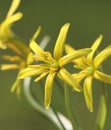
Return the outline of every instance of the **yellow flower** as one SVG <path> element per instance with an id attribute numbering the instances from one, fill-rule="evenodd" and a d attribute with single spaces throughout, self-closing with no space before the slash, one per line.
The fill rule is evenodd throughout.
<path id="1" fill-rule="evenodd" d="M 2 51 L 2 56 L 1 54 L 0 58 L 2 61 L 0 68 L 1 71 L 12 70 L 19 70 L 18 74 L 19 76 L 20 71 L 26 67 L 28 67 L 26 66 L 32 63 L 32 56 L 33 54 L 30 49 L 21 42 L 14 39 L 12 40 L 13 44 L 8 44 L 7 48 L 8 46 L 8 48 Z M 16 90 L 18 96 L 19 96 L 21 88 L 21 81 L 18 77 L 17 75 L 17 77 L 11 88 L 11 92 L 15 91 Z M 2 62 L 5 61 L 5 63 Z"/>
<path id="2" fill-rule="evenodd" d="M 20 78 L 24 78 L 32 76 L 37 76 L 37 79 L 36 77 L 35 82 L 37 82 L 47 75 L 48 75 L 46 79 L 45 88 L 45 106 L 47 110 L 49 106 L 51 101 L 52 89 L 54 78 L 56 75 L 70 86 L 75 90 L 79 92 L 81 91 L 81 88 L 79 84 L 73 77 L 63 66 L 73 60 L 78 58 L 79 57 L 86 55 L 92 50 L 90 49 L 82 49 L 70 54 L 66 55 L 62 57 L 63 52 L 64 50 L 64 46 L 67 34 L 69 27 L 69 25 L 71 24 L 67 23 L 61 29 L 55 45 L 53 53 L 53 57 L 52 54 L 50 52 L 46 52 L 40 48 L 38 44 L 34 41 L 35 38 L 32 39 L 30 43 L 30 47 L 36 55 L 32 58 L 40 62 L 37 63 L 39 64 L 33 65 L 31 65 L 27 68 L 22 71 L 20 75 Z"/>
<path id="3" fill-rule="evenodd" d="M 102 39 L 102 35 L 100 35 L 96 40 L 91 47 L 92 51 L 86 56 L 84 56 L 76 60 L 73 60 L 74 64 L 75 63 L 74 67 L 80 69 L 81 71 L 79 73 L 73 74 L 73 77 L 77 79 L 80 82 L 83 78 L 84 80 L 84 85 L 83 87 L 84 95 L 86 103 L 86 104 L 88 108 L 92 113 L 93 109 L 93 105 L 92 90 L 92 82 L 93 78 L 94 78 L 103 82 L 107 83 L 111 83 L 111 75 L 106 74 L 101 71 L 101 65 L 111 54 L 111 45 L 107 47 L 103 50 L 100 52 L 95 56 L 95 52 L 96 52 L 99 46 Z M 77 51 L 68 45 L 66 45 L 66 51 L 69 55 L 71 53 L 69 52 L 73 52 Z"/>
<path id="4" fill-rule="evenodd" d="M 27 47 L 24 43 L 17 39 L 14 38 L 9 40 L 10 41 L 7 45 L 7 49 L 3 50 L 2 49 L 3 54 L 0 58 L 3 60 L 5 60 L 5 63 L 6 64 L 1 64 L 0 69 L 1 70 L 3 71 L 8 70 L 15 70 L 15 69 L 19 70 L 18 75 L 16 79 L 11 88 L 11 92 L 15 91 L 16 90 L 18 96 L 20 95 L 21 89 L 21 79 L 19 79 L 19 75 L 22 70 L 23 69 L 25 68 L 33 62 L 32 55 L 33 57 L 33 54 L 29 47 Z M 39 27 L 36 33 L 36 38 L 39 34 L 41 29 L 41 27 Z M 12 53 L 8 54 L 6 53 L 9 53 L 9 51 Z M 6 62 L 7 60 L 8 62 L 7 64 Z"/>
<path id="5" fill-rule="evenodd" d="M 18 96 L 20 94 L 21 88 L 21 80 L 18 78 L 21 71 L 23 69 L 33 62 L 33 59 L 31 58 L 33 54 L 30 49 L 30 48 L 25 45 L 20 39 L 18 39 L 14 33 L 11 28 L 14 22 L 18 21 L 22 17 L 22 13 L 20 12 L 15 13 L 15 12 L 19 5 L 21 0 L 13 0 L 10 8 L 5 19 L 0 25 L 0 48 L 4 50 L 2 50 L 3 53 L 0 57 L 3 62 L 5 59 L 5 63 L 2 63 L 0 67 L 0 70 L 4 71 L 5 70 L 15 70 L 15 69 L 19 70 L 18 75 L 16 79 L 11 88 L 11 92 L 14 92 L 12 91 L 16 90 Z M 40 31 L 40 26 L 37 32 L 37 36 L 38 35 Z M 10 51 L 10 55 L 9 53 Z"/>
<path id="6" fill-rule="evenodd" d="M 22 16 L 22 13 L 19 12 L 14 14 L 14 13 L 18 7 L 20 2 L 20 0 L 13 0 L 13 1 L 7 15 L 5 19 L 0 25 L 0 48 L 5 49 L 7 48 L 7 44 L 5 44 L 10 42 L 9 39 L 14 37 L 15 35 L 11 29 L 11 25 L 12 26 L 14 22 L 18 21 Z"/>

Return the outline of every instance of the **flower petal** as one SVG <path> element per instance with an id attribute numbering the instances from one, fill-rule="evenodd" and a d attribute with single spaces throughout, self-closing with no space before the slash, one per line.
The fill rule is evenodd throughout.
<path id="1" fill-rule="evenodd" d="M 8 12 L 7 17 L 9 17 L 15 12 L 19 5 L 21 0 L 13 0 L 10 8 Z"/>
<path id="2" fill-rule="evenodd" d="M 89 71 L 85 70 L 82 71 L 78 72 L 80 73 L 75 73 L 71 75 L 75 78 L 73 79 L 75 79 L 79 82 L 80 82 L 86 77 L 89 75 Z"/>
<path id="3" fill-rule="evenodd" d="M 17 78 L 13 84 L 11 88 L 11 92 L 12 92 L 16 91 L 18 98 L 20 98 L 21 88 L 21 79 L 19 79 Z"/>
<path id="4" fill-rule="evenodd" d="M 70 24 L 68 23 L 64 25 L 61 29 L 58 37 L 55 45 L 54 52 L 54 57 L 57 61 L 58 60 L 61 58 L 63 51 L 66 38 L 67 34 Z"/>
<path id="5" fill-rule="evenodd" d="M 87 106 L 91 113 L 93 110 L 93 104 L 92 91 L 92 77 L 90 76 L 86 78 L 84 82 L 84 88 L 83 86 L 84 95 L 86 103 Z"/>
<path id="6" fill-rule="evenodd" d="M 46 80 L 45 87 L 45 105 L 46 109 L 48 109 L 51 101 L 52 90 L 53 82 L 54 78 L 56 73 L 54 72 L 50 72 Z"/>
<path id="7" fill-rule="evenodd" d="M 97 70 L 95 70 L 94 75 L 95 78 L 103 82 L 111 84 L 111 75 L 106 74 Z"/>
<path id="8" fill-rule="evenodd" d="M 12 24 L 16 21 L 18 20 L 23 16 L 22 13 L 18 12 L 20 13 L 17 13 L 13 15 L 12 16 L 7 18 L 1 23 L 0 28 L 0 33 L 1 37 L 12 37 L 14 35 L 10 28 L 11 27 L 11 23 Z"/>
<path id="9" fill-rule="evenodd" d="M 88 64 L 87 59 L 84 55 L 83 57 L 78 58 L 73 60 L 73 61 L 76 65 L 73 66 L 76 68 L 83 69 L 87 67 L 87 62 Z M 69 54 L 72 52 L 76 52 L 78 50 L 76 50 L 69 45 L 67 43 L 65 46 L 66 53 Z M 91 51 L 92 51 L 92 50 L 91 49 Z"/>
<path id="10" fill-rule="evenodd" d="M 96 40 L 91 47 L 92 51 L 92 53 L 91 51 L 87 57 L 88 61 L 90 61 L 92 64 L 92 60 L 95 52 L 99 46 L 101 41 L 103 37 L 101 34 Z"/>
<path id="11" fill-rule="evenodd" d="M 69 85 L 75 90 L 79 92 L 83 91 L 82 90 L 82 89 L 76 79 L 74 79 L 74 78 L 66 69 L 62 68 L 61 68 L 58 73 L 59 78 L 61 79 Z"/>
<path id="12" fill-rule="evenodd" d="M 67 44 L 65 46 L 65 50 L 68 55 L 70 53 L 76 51 L 74 48 Z"/>
<path id="13" fill-rule="evenodd" d="M 10 38 L 9 40 L 8 38 L 8 42 L 7 45 L 9 49 L 13 51 L 19 55 L 20 55 L 25 58 L 27 57 L 25 56 L 27 56 L 29 52 L 31 52 L 30 48 L 27 46 L 25 45 L 27 44 L 23 44 L 25 43 L 15 38 Z"/>
<path id="14" fill-rule="evenodd" d="M 19 76 L 20 79 L 23 79 L 27 77 L 41 75 L 39 74 L 44 73 L 48 72 L 48 69 L 43 67 L 43 68 L 39 66 L 34 67 L 36 68 L 27 68 L 22 70 Z"/>
<path id="15" fill-rule="evenodd" d="M 22 70 L 20 70 L 16 79 L 11 88 L 11 92 L 17 91 L 16 92 L 19 99 L 20 99 L 21 87 L 21 79 L 19 79 L 19 75 L 21 71 Z"/>
<path id="16" fill-rule="evenodd" d="M 35 60 L 31 57 L 33 57 L 33 53 L 31 51 L 27 56 L 27 65 L 29 65 Z"/>
<path id="17" fill-rule="evenodd" d="M 40 56 L 41 57 L 46 57 L 46 54 L 43 50 L 36 42 L 32 40 L 30 43 L 30 47 L 36 55 Z"/>
<path id="18" fill-rule="evenodd" d="M 95 68 L 98 68 L 110 55 L 111 57 L 111 45 L 107 47 L 103 50 L 94 58 L 94 62 Z"/>
<path id="19" fill-rule="evenodd" d="M 31 40 L 32 41 L 36 40 L 36 39 L 41 31 L 41 26 L 39 26 L 33 36 Z"/>
<path id="20" fill-rule="evenodd" d="M 3 64 L 0 66 L 0 70 L 4 71 L 5 70 L 11 70 L 20 69 L 20 66 L 16 64 Z"/>
<path id="21" fill-rule="evenodd" d="M 1 41 L 3 40 L 0 40 L 0 48 L 5 50 L 6 48 L 7 50 L 7 45 L 6 44 Z"/>
<path id="22" fill-rule="evenodd" d="M 20 62 L 21 60 L 22 59 L 18 56 L 7 55 L 3 55 L 1 58 L 8 61 L 15 62 Z"/>
<path id="23" fill-rule="evenodd" d="M 39 81 L 44 77 L 50 72 L 45 72 L 47 73 L 43 73 L 33 81 L 37 82 Z"/>
<path id="24" fill-rule="evenodd" d="M 90 48 L 85 48 L 87 49 L 83 49 L 77 50 L 62 57 L 59 61 L 59 65 L 62 66 L 72 61 L 76 60 L 76 59 L 86 55 L 88 55 L 88 53 L 92 51 L 91 50 Z"/>

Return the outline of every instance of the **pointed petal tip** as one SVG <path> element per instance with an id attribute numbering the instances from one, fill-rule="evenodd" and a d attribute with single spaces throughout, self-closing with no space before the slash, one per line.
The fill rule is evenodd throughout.
<path id="1" fill-rule="evenodd" d="M 101 33 L 97 39 L 97 41 L 98 39 L 100 43 L 101 42 L 103 38 L 103 35 Z"/>
<path id="2" fill-rule="evenodd" d="M 92 113 L 93 111 L 93 109 L 89 111 Z"/>
<path id="3" fill-rule="evenodd" d="M 69 21 L 68 23 L 64 24 L 69 27 L 70 25 Z"/>
<path id="4" fill-rule="evenodd" d="M 73 89 L 78 92 L 82 92 L 82 88 L 81 87 L 77 87 Z"/>
<path id="5" fill-rule="evenodd" d="M 46 104 L 45 102 L 45 109 L 48 110 L 50 105 L 51 104 Z"/>
<path id="6" fill-rule="evenodd" d="M 30 42 L 33 41 L 35 41 L 40 33 L 42 28 L 40 25 L 39 25 L 37 29 L 36 30 L 36 31 L 33 36 L 30 40 Z"/>
<path id="7" fill-rule="evenodd" d="M 101 33 L 99 37 L 102 38 L 103 38 L 103 35 Z"/>
<path id="8" fill-rule="evenodd" d="M 69 29 L 70 23 L 66 23 L 62 26 L 61 30 L 65 28 L 67 31 Z"/>
<path id="9" fill-rule="evenodd" d="M 91 106 L 88 108 L 91 113 L 93 112 L 93 106 Z"/>

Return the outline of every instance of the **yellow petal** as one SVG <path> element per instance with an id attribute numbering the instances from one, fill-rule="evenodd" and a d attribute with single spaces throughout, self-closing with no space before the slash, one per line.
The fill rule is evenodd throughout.
<path id="1" fill-rule="evenodd" d="M 25 58 L 27 57 L 27 56 L 30 52 L 31 51 L 29 47 L 28 46 L 27 47 L 25 43 L 15 38 L 10 38 L 9 40 L 8 38 L 8 42 L 7 45 L 10 50 L 11 48 L 11 50 Z"/>
<path id="2" fill-rule="evenodd" d="M 7 45 L 6 44 L 1 41 L 3 40 L 0 40 L 0 48 L 3 49 L 7 49 Z"/>
<path id="3" fill-rule="evenodd" d="M 91 51 L 87 57 L 88 61 L 90 61 L 92 64 L 92 61 L 94 54 L 97 50 L 97 48 L 98 48 L 103 37 L 101 34 L 96 40 L 91 47 L 92 51 L 92 53 Z"/>
<path id="4" fill-rule="evenodd" d="M 82 90 L 82 89 L 76 79 L 74 79 L 74 77 L 66 70 L 67 69 L 61 68 L 58 73 L 59 78 L 65 82 L 75 90 L 79 92 L 83 91 Z"/>
<path id="5" fill-rule="evenodd" d="M 93 104 L 92 91 L 92 77 L 90 76 L 86 78 L 84 82 L 84 88 L 83 88 L 85 100 L 86 102 L 86 104 L 90 112 L 94 111 L 93 110 Z"/>
<path id="6" fill-rule="evenodd" d="M 85 56 L 78 58 L 73 60 L 73 61 L 76 65 L 73 66 L 76 68 L 82 69 L 87 67 L 87 64 L 85 64 L 89 62 L 87 62 L 87 58 Z M 78 51 L 76 50 L 69 45 L 67 43 L 65 46 L 66 53 L 68 54 Z M 92 51 L 92 50 L 91 49 L 91 51 Z"/>
<path id="7" fill-rule="evenodd" d="M 20 100 L 21 87 L 21 79 L 19 79 L 19 75 L 21 71 L 21 69 L 18 74 L 16 79 L 11 88 L 11 92 L 17 91 L 16 92 L 18 97 Z"/>
<path id="8" fill-rule="evenodd" d="M 50 72 L 46 80 L 45 87 L 45 105 L 46 109 L 48 109 L 51 101 L 52 90 L 53 82 L 54 78 L 56 73 L 54 72 Z"/>
<path id="9" fill-rule="evenodd" d="M 35 41 L 41 31 L 41 26 L 39 26 L 33 36 L 31 40 L 31 41 Z"/>
<path id="10" fill-rule="evenodd" d="M 23 14 L 20 12 L 19 12 L 15 14 L 10 17 L 7 18 L 5 22 L 7 23 L 5 23 L 6 25 L 11 24 L 16 21 L 17 21 L 22 18 Z"/>
<path id="11" fill-rule="evenodd" d="M 5 70 L 9 70 L 20 69 L 20 66 L 16 64 L 2 64 L 0 68 L 0 70 L 4 71 Z"/>
<path id="12" fill-rule="evenodd" d="M 45 72 L 47 73 L 43 73 L 33 81 L 37 82 L 39 81 L 44 77 L 50 72 Z"/>
<path id="13" fill-rule="evenodd" d="M 94 62 L 95 68 L 98 68 L 110 55 L 111 57 L 111 45 L 107 47 L 103 50 L 94 58 Z"/>
<path id="14" fill-rule="evenodd" d="M 81 69 L 86 69 L 89 65 L 90 67 L 90 63 L 88 61 L 86 56 L 81 56 L 83 57 L 78 58 L 74 60 L 73 59 L 74 64 L 74 68 Z"/>
<path id="15" fill-rule="evenodd" d="M 31 57 L 33 57 L 33 53 L 31 52 L 30 52 L 27 57 L 27 65 L 29 65 L 35 60 Z"/>
<path id="16" fill-rule="evenodd" d="M 75 73 L 71 75 L 74 77 L 74 80 L 75 78 L 78 82 L 82 82 L 80 81 L 82 80 L 89 75 L 89 72 L 86 70 L 82 70 L 84 71 L 80 71 L 79 73 Z"/>
<path id="17" fill-rule="evenodd" d="M 1 23 L 0 28 L 0 33 L 1 37 L 12 37 L 14 35 L 10 28 L 13 23 L 18 20 L 22 17 L 22 13 L 17 13 L 13 15 L 12 16 L 7 18 Z"/>
<path id="18" fill-rule="evenodd" d="M 59 61 L 59 65 L 62 66 L 72 61 L 76 60 L 76 59 L 86 55 L 88 55 L 89 52 L 91 52 L 91 49 L 87 48 L 85 49 L 83 49 L 77 50 L 62 57 Z"/>
<path id="19" fill-rule="evenodd" d="M 17 9 L 19 5 L 21 0 L 13 0 L 10 8 L 8 12 L 7 17 L 11 16 L 16 10 Z"/>
<path id="20" fill-rule="evenodd" d="M 65 46 L 65 50 L 68 55 L 70 53 L 76 51 L 74 48 L 67 44 Z"/>
<path id="21" fill-rule="evenodd" d="M 61 58 L 63 51 L 66 38 L 67 34 L 70 24 L 68 23 L 64 25 L 63 26 L 61 29 L 58 37 L 54 48 L 54 57 L 57 61 L 58 60 Z"/>
<path id="22" fill-rule="evenodd" d="M 52 57 L 51 53 L 43 51 L 41 47 L 40 49 L 40 47 L 35 41 L 31 41 L 30 46 L 30 47 L 37 56 L 33 56 L 33 58 L 37 59 L 38 61 L 42 61 L 46 63 L 51 63 L 54 59 Z"/>
<path id="23" fill-rule="evenodd" d="M 21 80 L 17 78 L 13 84 L 11 88 L 11 92 L 17 91 L 16 92 L 17 96 L 20 100 L 21 87 Z"/>
<path id="24" fill-rule="evenodd" d="M 48 72 L 48 69 L 40 67 L 39 65 L 38 67 L 32 68 L 27 68 L 21 71 L 20 75 L 19 76 L 20 80 L 21 79 L 28 77 L 40 75 L 42 73 Z"/>
<path id="25" fill-rule="evenodd" d="M 44 55 L 44 51 L 43 51 L 41 47 L 40 49 L 40 47 L 36 42 L 32 40 L 30 43 L 30 47 L 33 51 L 35 54 L 40 55 L 38 56 Z"/>
<path id="26" fill-rule="evenodd" d="M 95 70 L 94 75 L 95 78 L 103 82 L 111 84 L 111 75 L 106 74 L 97 70 Z"/>
<path id="27" fill-rule="evenodd" d="M 43 53 L 43 55 L 39 56 L 34 55 L 32 58 L 35 60 L 44 62 L 48 64 L 49 64 L 54 60 L 51 55 L 50 53 L 46 52 L 47 53 Z"/>
<path id="28" fill-rule="evenodd" d="M 5 55 L 4 54 L 1 58 L 8 61 L 15 62 L 20 62 L 21 60 L 22 59 L 18 56 Z"/>

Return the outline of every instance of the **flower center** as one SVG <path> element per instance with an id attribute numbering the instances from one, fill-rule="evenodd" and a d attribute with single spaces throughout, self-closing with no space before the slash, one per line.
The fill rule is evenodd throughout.
<path id="1" fill-rule="evenodd" d="M 51 65 L 50 70 L 57 71 L 59 69 L 59 65 L 57 61 L 54 61 Z"/>
<path id="2" fill-rule="evenodd" d="M 87 69 L 92 76 L 94 72 L 94 66 L 90 66 L 88 67 L 87 68 Z"/>

